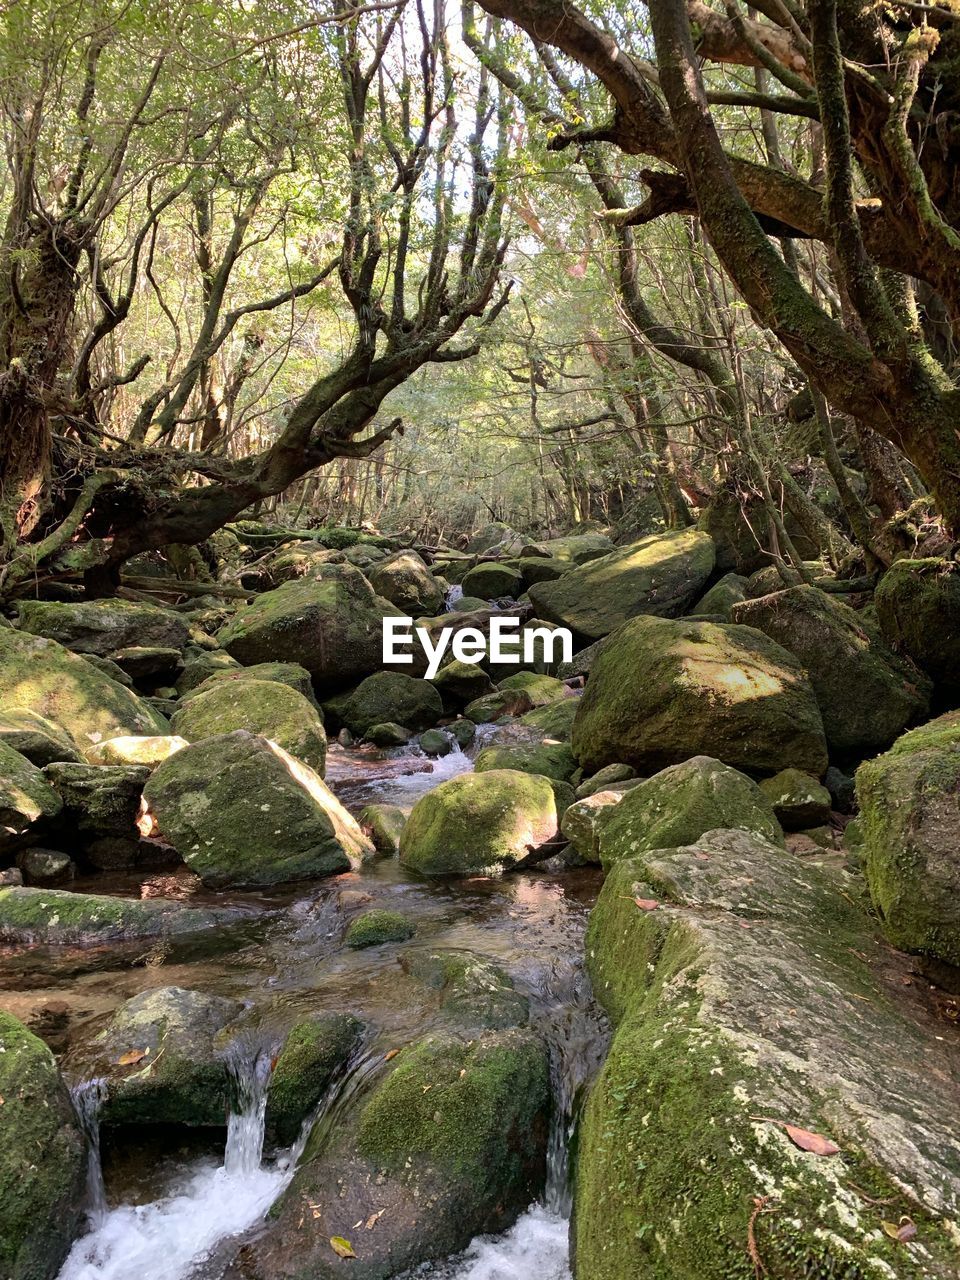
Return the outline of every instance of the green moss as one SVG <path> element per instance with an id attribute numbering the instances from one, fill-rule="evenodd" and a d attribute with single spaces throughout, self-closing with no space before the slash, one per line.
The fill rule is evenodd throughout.
<path id="1" fill-rule="evenodd" d="M 533 709 L 520 717 L 521 723 L 532 726 L 540 730 L 545 737 L 569 742 L 573 724 L 579 704 L 579 698 L 568 697 L 545 706 Z"/>
<path id="2" fill-rule="evenodd" d="M 561 781 L 568 781 L 577 767 L 570 747 L 565 743 L 545 744 L 520 743 L 495 745 L 483 749 L 476 757 L 475 769 L 479 774 L 490 770 L 507 769 L 545 776 Z"/>
<path id="3" fill-rule="evenodd" d="M 504 969 L 490 960 L 469 951 L 449 948 L 432 949 L 414 948 L 404 952 L 400 959 L 404 971 L 440 993 L 441 1010 L 446 1018 L 465 1030 L 485 1029 L 492 1030 L 526 1025 L 529 1015 L 528 999 L 514 989 L 512 980 Z"/>
<path id="4" fill-rule="evenodd" d="M 350 924 L 345 937 L 345 944 L 352 949 L 362 949 L 387 943 L 405 941 L 414 936 L 416 929 L 413 923 L 399 913 L 381 909 L 377 909 L 363 913 Z"/>
<path id="5" fill-rule="evenodd" d="M 288 1146 L 295 1141 L 304 1122 L 320 1101 L 335 1075 L 347 1062 L 361 1038 L 362 1026 L 358 1019 L 349 1014 L 329 1013 L 299 1022 L 289 1032 L 271 1074 L 267 1102 L 266 1122 L 268 1130 L 278 1143 Z"/>
<path id="6" fill-rule="evenodd" d="M 877 613 L 885 637 L 895 649 L 908 655 L 940 686 L 951 694 L 960 691 L 960 574 L 955 563 L 938 559 L 898 560 L 879 582 L 875 595 Z"/>
<path id="7" fill-rule="evenodd" d="M 381 671 L 367 677 L 349 695 L 337 700 L 336 712 L 344 725 L 355 735 L 363 735 L 374 725 L 389 723 L 397 724 L 408 730 L 416 731 L 430 727 L 444 714 L 441 696 L 430 682 L 395 672 Z"/>
<path id="8" fill-rule="evenodd" d="M 268 738 L 304 762 L 322 776 L 325 768 L 327 741 L 322 721 L 316 708 L 299 692 L 278 681 L 251 679 L 237 680 L 228 678 L 218 679 L 206 688 L 195 692 L 172 719 L 173 731 L 191 742 L 240 729 Z"/>
<path id="9" fill-rule="evenodd" d="M 531 671 L 521 671 L 500 681 L 498 687 L 502 690 L 522 690 L 528 694 L 534 707 L 547 706 L 566 696 L 567 690 L 563 682 L 556 678 Z"/>
<path id="10" fill-rule="evenodd" d="M 485 724 L 492 723 L 505 716 L 519 716 L 531 710 L 532 700 L 524 690 L 497 690 L 496 692 L 484 695 L 473 700 L 465 707 L 464 715 L 476 724 Z"/>

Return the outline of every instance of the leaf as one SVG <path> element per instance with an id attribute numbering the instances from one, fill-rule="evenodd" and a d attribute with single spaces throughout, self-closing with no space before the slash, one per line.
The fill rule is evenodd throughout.
<path id="1" fill-rule="evenodd" d="M 833 1142 L 819 1134 L 785 1123 L 783 1127 L 793 1143 L 802 1150 L 820 1156 L 828 1156 L 838 1154 L 839 1148 Z"/>
<path id="2" fill-rule="evenodd" d="M 881 1224 L 883 1230 L 886 1235 L 899 1243 L 904 1243 L 913 1238 L 917 1233 L 917 1228 L 912 1219 L 905 1215 L 901 1218 L 899 1224 L 884 1220 Z"/>
<path id="3" fill-rule="evenodd" d="M 382 1209 L 372 1214 L 367 1218 L 365 1226 L 367 1230 L 372 1230 L 378 1220 L 386 1210 Z"/>
<path id="4" fill-rule="evenodd" d="M 127 1066 L 136 1065 L 149 1055 L 150 1049 L 132 1049 L 122 1054 L 117 1060 L 116 1065 L 123 1066 Z"/>
<path id="5" fill-rule="evenodd" d="M 398 1055 L 401 1051 L 400 1049 L 391 1049 L 386 1053 L 384 1057 L 384 1061 L 389 1061 Z"/>
<path id="6" fill-rule="evenodd" d="M 656 909 L 659 905 L 658 900 L 640 898 L 638 897 L 633 900 L 638 908 L 644 911 L 651 911 Z"/>
<path id="7" fill-rule="evenodd" d="M 330 1245 L 339 1258 L 354 1258 L 357 1256 L 354 1251 L 352 1245 L 344 1237 L 335 1236 L 330 1238 Z"/>

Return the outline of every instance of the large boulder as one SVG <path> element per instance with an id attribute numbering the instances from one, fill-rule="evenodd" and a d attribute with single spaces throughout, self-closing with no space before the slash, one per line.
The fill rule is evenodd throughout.
<path id="1" fill-rule="evenodd" d="M 806 669 L 822 713 L 824 730 L 830 750 L 842 758 L 859 757 L 884 749 L 910 724 L 922 717 L 929 705 L 930 681 L 908 660 L 900 657 L 887 646 L 875 625 L 847 605 L 812 586 L 802 585 L 736 604 L 731 612 L 735 622 L 759 629 L 796 656 Z"/>
<path id="2" fill-rule="evenodd" d="M 205 692 L 216 684 L 250 680 L 276 682 L 287 686 L 317 706 L 310 673 L 302 666 L 296 663 L 280 662 L 266 662 L 244 667 L 234 663 L 232 667 L 215 670 L 181 695 L 181 703 L 185 702 L 200 692 Z"/>
<path id="3" fill-rule="evenodd" d="M 545 738 L 564 741 L 569 741 L 580 700 L 578 697 L 565 697 L 549 704 L 529 710 L 520 716 L 520 723 L 539 731 Z"/>
<path id="4" fill-rule="evenodd" d="M 86 1144 L 51 1050 L 7 1012 L 0 1010 L 0 1096 L 2 1103 L 0 1158 L 0 1275 L 6 1280 L 54 1280 L 81 1223 L 86 1169 Z"/>
<path id="5" fill-rule="evenodd" d="M 642 775 L 699 755 L 709 755 L 750 773 L 771 774 L 791 765 L 821 777 L 828 761 L 820 712 L 809 679 L 795 657 L 761 632 L 748 627 L 695 621 L 640 617 L 631 620 L 608 639 L 594 664 L 574 722 L 572 740 L 574 752 L 587 773 L 614 762 L 631 764 Z"/>
<path id="6" fill-rule="evenodd" d="M 172 735 L 126 736 L 109 739 L 90 747 L 86 753 L 87 762 L 96 765 L 127 765 L 144 766 L 151 770 L 177 751 L 189 744 L 184 737 Z"/>
<path id="7" fill-rule="evenodd" d="M 167 722 L 136 694 L 104 675 L 88 661 L 53 641 L 3 627 L 0 631 L 0 702 L 4 709 L 26 708 L 50 720 L 81 746 L 124 734 L 160 734 L 170 732 Z"/>
<path id="8" fill-rule="evenodd" d="M 135 841 L 138 837 L 137 822 L 143 788 L 151 771 L 144 765 L 107 765 L 75 764 L 63 762 L 51 764 L 45 768 L 45 776 L 56 788 L 63 800 L 65 821 L 69 823 L 70 832 L 84 840 L 96 839 L 101 836 L 114 836 Z"/>
<path id="9" fill-rule="evenodd" d="M 900 560 L 894 563 L 878 584 L 874 598 L 880 626 L 887 642 L 899 653 L 905 654 L 930 676 L 947 697 L 954 701 L 960 693 L 960 574 L 956 563 L 933 558 L 915 560 Z"/>
<path id="10" fill-rule="evenodd" d="M 937 1280 L 957 1274 L 956 1216 L 960 1207 L 960 1149 L 956 1141 L 956 1061 L 942 1029 L 891 969 L 867 916 L 854 905 L 855 884 L 749 833 L 721 831 L 684 848 L 649 851 L 619 863 L 608 875 L 590 921 L 586 949 L 593 987 L 616 1026 L 611 1050 L 591 1090 L 579 1132 L 575 1252 L 578 1274 L 597 1280 L 641 1276 L 721 1280 L 763 1273 L 772 1277 L 896 1277 Z"/>
<path id="11" fill-rule="evenodd" d="M 463 949 L 417 947 L 405 951 L 400 957 L 400 965 L 405 973 L 436 993 L 442 1020 L 460 1031 L 474 1033 L 528 1025 L 529 1003 L 526 997 L 516 990 L 508 972 L 487 957 Z"/>
<path id="12" fill-rule="evenodd" d="M 377 594 L 392 604 L 400 614 L 412 617 L 432 616 L 439 612 L 443 603 L 444 593 L 440 583 L 433 577 L 422 558 L 415 551 L 403 551 L 383 559 L 370 568 L 367 575 L 371 585 Z"/>
<path id="13" fill-rule="evenodd" d="M 475 760 L 475 772 L 481 773 L 493 770 L 518 770 L 525 773 L 541 775 L 564 782 L 569 781 L 576 769 L 576 761 L 568 743 L 507 743 L 494 744 L 481 750 Z"/>
<path id="14" fill-rule="evenodd" d="M 784 829 L 792 831 L 815 827 L 829 822 L 832 810 L 832 798 L 829 790 L 815 778 L 796 769 L 785 769 L 771 778 L 765 779 L 760 783 L 760 789 L 769 801 L 779 822 Z"/>
<path id="15" fill-rule="evenodd" d="M 0 712 L 0 742 L 14 749 L 38 767 L 42 767 L 54 761 L 81 762 L 82 758 L 72 737 L 52 721 L 41 715 L 24 707 L 12 707 Z"/>
<path id="16" fill-rule="evenodd" d="M 613 550 L 613 543 L 606 534 L 594 533 L 572 534 L 525 545 L 520 550 L 521 557 L 530 557 L 551 558 L 571 564 L 579 565 L 603 556 Z"/>
<path id="17" fill-rule="evenodd" d="M 733 606 L 746 598 L 746 590 L 748 579 L 735 573 L 728 573 L 713 585 L 696 603 L 689 616 L 705 616 L 713 620 L 720 618 L 729 622 Z"/>
<path id="18" fill-rule="evenodd" d="M 0 854 L 16 848 L 28 837 L 56 817 L 62 809 L 62 800 L 42 772 L 24 756 L 0 740 Z"/>
<path id="19" fill-rule="evenodd" d="M 421 797 L 414 806 L 400 837 L 400 858 L 407 867 L 427 875 L 471 875 L 493 870 L 506 870 L 530 860 L 541 848 L 556 839 L 560 825 L 554 787 L 549 778 L 508 769 L 497 769 L 482 773 L 467 773 L 451 778 Z"/>
<path id="20" fill-rule="evenodd" d="M 335 701 L 335 712 L 339 718 L 354 735 L 361 736 L 373 725 L 389 722 L 400 725 L 413 732 L 433 726 L 444 715 L 441 696 L 433 684 L 425 680 L 391 671 L 381 671 L 367 677 L 350 694 Z"/>
<path id="21" fill-rule="evenodd" d="M 142 646 L 179 650 L 187 643 L 189 625 L 180 614 L 154 605 L 117 599 L 98 599 L 73 603 L 25 601 L 19 605 L 19 626 L 22 631 L 52 639 L 73 651 L 105 657 L 131 646 Z"/>
<path id="22" fill-rule="evenodd" d="M 325 768 L 327 739 L 320 713 L 304 696 L 287 685 L 276 681 L 249 679 L 241 680 L 221 679 L 193 693 L 171 719 L 173 732 L 192 742 L 242 729 L 273 741 L 322 776 Z"/>
<path id="23" fill-rule="evenodd" d="M 202 650 L 187 653 L 185 663 L 175 682 L 176 691 L 182 696 L 194 689 L 216 674 L 243 671 L 240 663 L 223 650 L 217 649 L 212 651 Z"/>
<path id="24" fill-rule="evenodd" d="M 346 870 L 374 852 L 370 841 L 317 774 L 269 740 L 241 730 L 201 740 L 169 757 L 154 771 L 144 789 L 144 798 L 162 835 L 174 846 L 185 862 L 211 887 L 262 886 L 326 875 Z"/>
<path id="25" fill-rule="evenodd" d="M 274 1209 L 267 1229 L 243 1251 L 232 1273 L 254 1280 L 335 1280 L 348 1270 L 354 1280 L 383 1280 L 464 1248 L 475 1234 L 506 1229 L 536 1196 L 543 1183 L 550 1090 L 547 1052 L 538 1038 L 527 1029 L 507 1029 L 469 1040 L 439 1033 L 401 1051 L 355 1110 L 336 1125 L 317 1125 L 290 1185 Z M 330 1244 L 338 1238 L 348 1240 L 354 1252 L 346 1266 Z"/>
<path id="26" fill-rule="evenodd" d="M 479 664 L 464 662 L 455 659 L 442 667 L 430 681 L 439 692 L 446 712 L 459 710 L 475 699 L 495 692 L 495 686 L 489 676 Z"/>
<path id="27" fill-rule="evenodd" d="M 887 934 L 896 946 L 960 966 L 960 712 L 952 712 L 902 736 L 887 753 L 860 766 L 856 776 L 856 791 L 860 805 L 864 869 L 872 898 Z"/>
<path id="28" fill-rule="evenodd" d="M 732 490 L 719 490 L 704 509 L 698 522 L 699 529 L 710 535 L 716 546 L 716 568 L 724 572 L 733 571 L 740 575 L 748 575 L 769 564 L 770 558 L 765 549 L 764 541 L 757 531 L 766 528 L 766 516 L 759 500 L 744 500 Z"/>
<path id="29" fill-rule="evenodd" d="M 698 756 L 664 770 L 629 790 L 602 824 L 599 836 L 600 860 L 605 868 L 645 850 L 692 844 L 707 832 L 717 829 L 733 829 L 746 831 L 778 845 L 783 845 L 783 834 L 770 802 L 756 783 L 739 771 L 707 756 Z"/>
<path id="30" fill-rule="evenodd" d="M 234 615 L 217 636 L 222 648 L 245 665 L 275 660 L 298 663 L 306 668 L 319 686 L 341 685 L 380 669 L 382 662 L 382 618 L 394 615 L 396 608 L 378 596 L 360 570 L 348 564 L 324 565 L 318 577 L 294 580 L 262 595 Z"/>
<path id="31" fill-rule="evenodd" d="M 561 831 L 579 858 L 588 863 L 600 864 L 600 841 L 602 832 L 613 807 L 622 800 L 624 792 L 600 789 L 578 799 L 564 811 L 561 823 Z"/>
<path id="32" fill-rule="evenodd" d="M 513 565 L 490 561 L 477 564 L 467 572 L 462 581 L 464 594 L 484 600 L 494 600 L 502 598 L 516 598 L 523 590 L 523 578 L 520 570 Z"/>

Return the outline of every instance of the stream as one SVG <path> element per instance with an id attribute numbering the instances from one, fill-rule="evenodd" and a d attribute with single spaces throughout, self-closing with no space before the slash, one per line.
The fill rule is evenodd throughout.
<path id="1" fill-rule="evenodd" d="M 101 1082 L 81 1079 L 72 1087 L 76 1109 L 91 1140 L 86 1233 L 77 1240 L 59 1275 L 66 1280 L 219 1280 L 245 1234 L 254 1229 L 290 1180 L 311 1126 L 330 1122 L 382 1061 L 385 1050 L 425 1034 L 439 1015 L 428 1004 L 412 1004 L 394 945 L 354 952 L 341 946 L 345 919 L 358 908 L 396 908 L 417 923 L 417 935 L 409 945 L 467 948 L 502 964 L 530 1002 L 531 1024 L 550 1046 L 554 1109 L 545 1194 L 502 1236 L 476 1238 L 462 1256 L 418 1268 L 414 1275 L 432 1280 L 568 1280 L 569 1145 L 584 1085 L 598 1066 L 606 1045 L 606 1025 L 593 1000 L 582 965 L 584 930 L 601 879 L 595 869 L 551 873 L 535 869 L 501 877 L 429 882 L 407 875 L 397 859 L 378 858 L 354 872 L 285 891 L 212 895 L 187 874 L 101 876 L 77 887 L 141 896 L 159 893 L 198 902 L 231 900 L 262 908 L 265 926 L 248 944 L 220 955 L 169 952 L 120 969 L 116 957 L 42 948 L 0 957 L 0 996 L 28 1008 L 66 1000 L 77 1013 L 70 1036 L 90 1035 L 120 1002 L 151 988 L 176 985 L 241 999 L 255 1018 L 229 1049 L 237 1101 L 226 1130 L 153 1134 L 148 1127 L 101 1144 L 97 1121 Z M 369 1029 L 362 1048 L 343 1077 L 334 1083 L 291 1150 L 264 1152 L 264 1120 L 273 1028 L 314 1010 L 351 1010 Z M 432 762 L 411 749 L 385 754 L 331 746 L 326 779 L 354 814 L 373 800 L 408 807 L 440 781 L 472 768 L 472 755 L 492 738 L 515 730 L 482 729 L 473 748 Z"/>

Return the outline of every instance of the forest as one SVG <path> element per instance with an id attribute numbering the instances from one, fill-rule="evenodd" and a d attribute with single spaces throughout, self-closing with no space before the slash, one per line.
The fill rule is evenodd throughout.
<path id="1" fill-rule="evenodd" d="M 0 3 L 0 1099 L 0 1280 L 951 1280 L 960 1280 L 960 101 L 960 0 L 13 0 Z"/>

